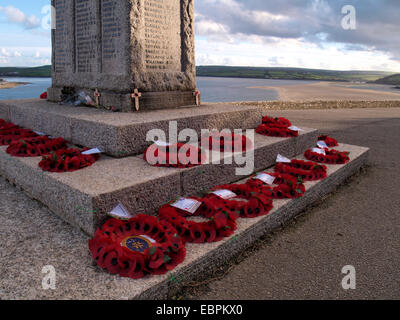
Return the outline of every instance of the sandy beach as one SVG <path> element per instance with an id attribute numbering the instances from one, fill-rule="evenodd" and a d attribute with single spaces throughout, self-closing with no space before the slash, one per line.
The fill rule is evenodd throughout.
<path id="1" fill-rule="evenodd" d="M 277 90 L 281 101 L 320 101 L 343 100 L 363 101 L 390 100 L 400 100 L 400 89 L 399 93 L 380 91 L 382 90 L 372 90 L 368 88 L 362 88 L 362 85 L 356 85 L 361 87 L 359 88 L 350 88 L 355 84 L 348 83 L 326 82 L 315 82 L 317 83 L 281 86 L 255 87 L 251 87 L 253 88 L 269 90 Z"/>
<path id="2" fill-rule="evenodd" d="M 17 87 L 23 85 L 30 84 L 26 82 L 13 82 L 1 81 L 0 84 L 0 89 L 8 89 Z"/>

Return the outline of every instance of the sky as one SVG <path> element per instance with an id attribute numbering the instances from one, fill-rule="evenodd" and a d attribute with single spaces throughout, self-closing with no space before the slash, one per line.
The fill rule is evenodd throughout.
<path id="1" fill-rule="evenodd" d="M 195 0 L 196 24 L 196 55 L 197 65 L 261 66 L 266 67 L 299 67 L 342 70 L 376 70 L 400 72 L 400 0 Z M 51 47 L 48 10 L 49 0 L 0 0 L 0 66 L 39 66 L 51 63 Z"/>

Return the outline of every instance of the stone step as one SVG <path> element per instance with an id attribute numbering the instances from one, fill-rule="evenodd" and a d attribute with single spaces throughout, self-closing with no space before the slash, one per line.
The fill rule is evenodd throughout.
<path id="1" fill-rule="evenodd" d="M 65 106 L 37 99 L 0 101 L 0 118 L 11 121 L 20 126 L 58 137 L 62 137 L 74 144 L 93 148 L 98 147 L 111 156 L 119 158 L 142 153 L 149 144 L 146 140 L 147 132 L 153 129 L 160 129 L 166 132 L 168 140 L 169 121 L 176 121 L 178 132 L 187 128 L 194 129 L 199 136 L 202 129 L 254 129 L 260 124 L 265 111 L 255 106 L 239 106 L 223 103 L 204 105 L 197 107 L 127 113 L 115 113 L 94 108 Z"/>
<path id="2" fill-rule="evenodd" d="M 12 157 L 5 152 L 6 147 L 0 147 L 0 173 L 8 180 L 21 187 L 32 197 L 38 200 L 47 206 L 55 213 L 69 223 L 92 235 L 98 226 L 102 224 L 111 210 L 120 202 L 132 213 L 139 213 L 156 214 L 159 207 L 180 196 L 189 196 L 221 184 L 236 182 L 245 177 L 236 175 L 237 164 L 223 164 L 237 154 L 225 154 L 219 165 L 211 163 L 187 169 L 161 168 L 152 167 L 143 160 L 143 156 L 136 156 L 117 159 L 105 156 L 92 166 L 75 172 L 67 173 L 53 173 L 43 172 L 38 166 L 39 158 L 18 158 Z M 298 138 L 278 138 L 266 137 L 256 134 L 254 150 L 248 152 L 249 157 L 254 152 L 254 172 L 270 167 L 274 164 L 278 153 L 290 157 L 303 152 L 308 148 L 315 145 L 317 140 L 317 130 L 304 128 Z M 213 163 L 218 159 L 213 158 Z"/>
<path id="3" fill-rule="evenodd" d="M 311 205 L 333 191 L 349 177 L 356 173 L 368 161 L 369 149 L 363 147 L 341 144 L 337 149 L 343 151 L 350 151 L 350 162 L 344 165 L 328 165 L 328 177 L 322 181 L 306 182 L 305 184 L 307 191 L 302 198 L 291 200 L 274 200 L 274 208 L 268 216 L 251 219 L 238 219 L 238 229 L 234 235 L 217 243 L 201 244 L 187 244 L 187 255 L 185 261 L 169 274 L 137 280 L 114 277 L 114 292 L 130 299 L 165 299 L 173 291 L 183 287 L 203 274 L 210 272 L 247 248 L 258 239 L 285 224 Z M 296 159 L 305 159 L 301 155 Z"/>

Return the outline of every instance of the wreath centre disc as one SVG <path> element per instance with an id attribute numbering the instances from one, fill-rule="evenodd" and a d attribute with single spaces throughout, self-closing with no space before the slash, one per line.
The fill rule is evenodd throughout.
<path id="1" fill-rule="evenodd" d="M 141 236 L 135 235 L 137 236 L 131 236 L 126 238 L 121 242 L 121 246 L 125 247 L 134 252 L 142 253 L 146 250 L 151 248 L 156 242 L 155 240 L 150 238 L 150 237 L 143 235 L 139 235 Z"/>

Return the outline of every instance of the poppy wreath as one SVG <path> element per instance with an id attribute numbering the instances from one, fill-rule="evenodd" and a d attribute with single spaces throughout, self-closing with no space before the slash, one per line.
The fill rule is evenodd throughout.
<path id="1" fill-rule="evenodd" d="M 201 204 L 194 214 L 191 214 L 183 210 L 176 208 L 171 205 L 172 203 L 165 205 L 159 209 L 159 214 L 158 214 L 160 221 L 166 221 L 174 226 L 178 235 L 185 239 L 185 241 L 198 244 L 205 243 L 217 242 L 234 234 L 234 232 L 237 228 L 236 220 L 238 216 L 235 212 L 230 212 L 225 209 L 222 203 L 214 199 L 202 198 L 202 199 L 192 197 L 189 198 L 201 202 Z M 209 219 L 209 221 L 201 222 L 192 221 L 187 218 L 191 216 L 202 216 Z"/>
<path id="2" fill-rule="evenodd" d="M 325 148 L 325 155 L 314 152 L 310 149 L 307 150 L 304 155 L 308 160 L 313 161 L 320 163 L 331 164 L 331 165 L 338 164 L 344 164 L 349 162 L 350 160 L 349 156 L 350 152 L 341 152 L 333 149 L 329 150 L 330 149 Z"/>
<path id="3" fill-rule="evenodd" d="M 45 136 L 40 137 L 28 138 L 12 142 L 7 149 L 6 152 L 11 155 L 17 157 L 33 157 L 42 156 L 61 149 L 65 149 L 68 143 L 62 138 L 52 139 Z"/>
<path id="4" fill-rule="evenodd" d="M 252 143 L 250 139 L 243 135 L 236 134 L 232 133 L 231 134 L 223 133 L 217 133 L 213 132 L 210 136 L 202 137 L 201 142 L 201 146 L 205 146 L 208 145 L 209 150 L 213 150 L 223 152 L 225 151 L 225 148 L 227 148 L 227 151 L 235 152 L 237 148 L 241 150 L 238 150 L 244 152 L 252 148 Z"/>
<path id="5" fill-rule="evenodd" d="M 291 130 L 287 127 L 286 126 L 278 127 L 271 126 L 267 124 L 262 124 L 257 127 L 255 131 L 259 134 L 261 135 L 275 137 L 281 137 L 285 138 L 290 137 L 298 137 L 299 133 L 296 131 Z"/>
<path id="6" fill-rule="evenodd" d="M 185 244 L 183 239 L 176 235 L 176 231 L 171 224 L 166 221 L 159 221 L 154 217 L 141 214 L 127 221 L 122 221 L 114 218 L 110 219 L 104 224 L 102 228 L 97 230 L 93 238 L 89 242 L 89 249 L 95 262 L 98 266 L 112 274 L 118 274 L 122 277 L 127 277 L 135 279 L 139 279 L 149 275 L 159 275 L 164 274 L 171 270 L 184 261 L 186 254 Z"/>
<path id="7" fill-rule="evenodd" d="M 318 139 L 318 141 L 324 141 L 328 147 L 333 148 L 338 146 L 338 142 L 337 140 L 333 138 L 328 136 L 329 135 L 320 135 Z"/>
<path id="8" fill-rule="evenodd" d="M 24 138 L 28 138 L 37 137 L 38 135 L 32 131 L 27 129 L 13 128 L 15 129 L 0 130 L 0 146 L 4 146 L 9 145 L 14 142 Z"/>
<path id="9" fill-rule="evenodd" d="M 47 155 L 44 155 L 42 159 L 39 163 L 39 167 L 41 167 L 43 171 L 56 172 L 72 172 L 92 165 L 100 158 L 100 154 L 84 155 L 81 152 L 89 149 L 82 150 L 78 149 L 62 149 L 54 152 L 54 151 Z"/>
<path id="10" fill-rule="evenodd" d="M 278 185 L 272 188 L 261 180 L 255 179 L 256 175 L 252 176 L 246 183 L 251 189 L 255 190 L 273 198 L 274 199 L 292 199 L 302 197 L 306 191 L 303 181 L 301 177 L 295 177 L 289 174 L 275 173 L 266 173 L 275 178 L 273 184 Z"/>
<path id="11" fill-rule="evenodd" d="M 270 127 L 287 128 L 291 126 L 292 126 L 292 124 L 288 119 L 280 117 L 281 118 L 275 118 L 267 116 L 266 116 L 262 119 L 262 123 L 267 125 Z"/>
<path id="12" fill-rule="evenodd" d="M 253 218 L 261 216 L 268 215 L 273 208 L 273 204 L 271 196 L 272 195 L 264 194 L 251 188 L 245 184 L 232 184 L 230 185 L 223 185 L 213 188 L 213 191 L 222 190 L 229 190 L 236 194 L 237 196 L 236 200 L 230 199 L 229 200 L 223 199 L 214 194 L 210 193 L 207 197 L 213 199 L 218 202 L 222 204 L 228 212 L 236 212 L 240 218 Z"/>
<path id="13" fill-rule="evenodd" d="M 276 173 L 283 173 L 292 175 L 296 177 L 300 177 L 304 181 L 312 181 L 319 180 L 323 179 L 327 177 L 327 167 L 314 162 L 293 159 L 290 163 L 277 163 L 274 169 Z"/>
<path id="14" fill-rule="evenodd" d="M 201 149 L 191 145 L 182 143 L 178 143 L 170 146 L 158 146 L 155 144 L 153 144 L 145 150 L 144 155 L 144 160 L 153 166 L 158 167 L 190 168 L 195 166 L 200 165 L 205 162 L 205 156 Z M 181 162 L 181 157 L 184 156 L 187 161 Z M 196 155 L 196 159 L 192 159 L 195 157 L 192 155 Z"/>
<path id="15" fill-rule="evenodd" d="M 40 96 L 40 99 L 47 99 L 48 97 L 47 92 L 43 92 Z"/>

